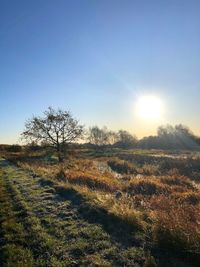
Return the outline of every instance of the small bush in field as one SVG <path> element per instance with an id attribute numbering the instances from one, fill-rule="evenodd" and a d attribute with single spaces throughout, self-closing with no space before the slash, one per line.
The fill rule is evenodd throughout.
<path id="1" fill-rule="evenodd" d="M 129 186 L 128 186 L 127 190 L 129 194 L 134 194 L 151 195 L 164 194 L 169 193 L 170 190 L 169 190 L 168 186 L 163 185 L 156 180 L 156 179 L 151 178 L 147 177 L 149 178 L 145 178 L 133 180 L 131 181 Z"/>
<path id="2" fill-rule="evenodd" d="M 10 145 L 7 149 L 8 152 L 21 152 L 22 151 L 22 147 L 19 145 Z"/>
<path id="3" fill-rule="evenodd" d="M 112 170 L 122 174 L 136 174 L 137 172 L 136 167 L 134 165 L 123 160 L 115 159 L 111 160 L 110 161 L 109 159 L 108 164 Z"/>
<path id="4" fill-rule="evenodd" d="M 194 189 L 194 187 L 191 181 L 186 176 L 180 175 L 170 175 L 172 176 L 166 175 L 168 176 L 161 177 L 161 182 L 165 184 L 167 184 L 173 186 L 180 186 L 187 187 L 189 189 Z"/>
<path id="5" fill-rule="evenodd" d="M 115 180 L 99 174 L 98 173 L 82 171 L 71 171 L 66 174 L 67 178 L 67 180 L 71 183 L 79 184 L 80 185 L 84 185 L 92 189 L 99 189 L 105 191 L 109 191 L 111 192 L 120 189 L 119 183 Z"/>
<path id="6" fill-rule="evenodd" d="M 159 169 L 159 165 L 147 164 L 145 163 L 141 168 L 140 173 L 147 175 L 158 175 L 160 173 Z"/>

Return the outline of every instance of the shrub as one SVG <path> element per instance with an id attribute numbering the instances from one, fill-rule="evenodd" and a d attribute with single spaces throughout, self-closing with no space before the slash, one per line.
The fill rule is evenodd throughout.
<path id="1" fill-rule="evenodd" d="M 8 146 L 7 151 L 10 152 L 21 152 L 22 151 L 22 147 L 19 145 L 10 145 L 12 146 Z"/>
<path id="2" fill-rule="evenodd" d="M 150 195 L 159 194 L 164 194 L 169 193 L 170 190 L 169 190 L 168 186 L 163 185 L 153 177 L 149 177 L 147 178 L 143 178 L 139 179 L 131 180 L 130 184 L 127 189 L 128 193 L 133 195 L 134 194 Z"/>
<path id="3" fill-rule="evenodd" d="M 167 176 L 161 177 L 161 182 L 165 184 L 178 186 L 187 187 L 189 189 L 194 189 L 194 187 L 191 181 L 185 176 L 181 175 L 177 176 L 179 175 L 173 175 L 171 176 Z"/>
<path id="4" fill-rule="evenodd" d="M 92 172 L 94 173 L 83 171 L 69 171 L 69 172 L 65 174 L 67 178 L 68 182 L 81 185 L 84 185 L 92 189 L 97 189 L 105 191 L 109 191 L 112 192 L 117 190 L 120 189 L 119 183 L 115 180 L 113 178 L 113 180 L 108 177 L 101 175 L 98 173 Z"/>
<path id="5" fill-rule="evenodd" d="M 196 192 L 190 191 L 188 192 L 180 193 L 176 193 L 172 195 L 179 203 L 187 203 L 191 205 L 198 205 L 200 202 L 200 194 Z"/>
<path id="6" fill-rule="evenodd" d="M 136 167 L 134 165 L 123 160 L 115 159 L 111 160 L 110 160 L 107 162 L 110 167 L 112 170 L 122 174 L 136 174 L 137 172 Z"/>
<path id="7" fill-rule="evenodd" d="M 141 168 L 140 173 L 147 175 L 156 175 L 160 174 L 159 167 L 159 165 L 151 164 L 149 164 L 145 163 Z"/>

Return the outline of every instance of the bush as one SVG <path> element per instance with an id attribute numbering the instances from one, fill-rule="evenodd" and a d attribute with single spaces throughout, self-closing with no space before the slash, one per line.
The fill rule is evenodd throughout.
<path id="1" fill-rule="evenodd" d="M 151 177 L 147 177 L 149 178 L 144 178 L 132 180 L 130 183 L 130 184 L 127 189 L 128 193 L 132 195 L 135 194 L 149 195 L 153 195 L 164 194 L 169 193 L 170 190 L 169 190 L 168 186 L 163 185 L 159 183 L 160 182 L 156 180 Z"/>
<path id="2" fill-rule="evenodd" d="M 200 202 L 200 194 L 196 192 L 190 191 L 188 192 L 180 193 L 176 193 L 172 195 L 180 204 L 185 203 L 192 205 L 198 205 Z"/>
<path id="3" fill-rule="evenodd" d="M 116 159 L 112 160 L 110 160 L 107 162 L 109 166 L 112 170 L 122 174 L 136 174 L 137 172 L 136 168 L 132 164 L 122 160 Z"/>
<path id="4" fill-rule="evenodd" d="M 110 180 L 112 179 L 94 172 L 93 173 L 84 171 L 71 171 L 67 173 L 65 173 L 66 178 L 68 181 L 68 182 L 81 185 L 84 185 L 92 189 L 97 189 L 105 191 L 111 192 L 115 191 L 119 189 L 119 185 L 116 180 Z"/>
<path id="5" fill-rule="evenodd" d="M 19 145 L 10 145 L 12 146 L 8 146 L 7 151 L 10 152 L 21 152 L 22 151 L 22 147 Z"/>
<path id="6" fill-rule="evenodd" d="M 161 178 L 161 182 L 168 185 L 173 186 L 173 185 L 176 186 L 180 186 L 185 187 L 189 189 L 194 189 L 194 187 L 192 183 L 187 177 L 182 175 L 183 176 L 179 175 L 180 176 L 176 175 L 171 175 L 173 176 L 166 176 Z"/>

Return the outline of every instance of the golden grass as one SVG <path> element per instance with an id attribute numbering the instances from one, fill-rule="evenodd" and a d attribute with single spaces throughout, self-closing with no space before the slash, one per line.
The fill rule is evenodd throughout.
<path id="1" fill-rule="evenodd" d="M 158 178 L 157 177 L 149 176 L 148 177 L 136 178 L 131 180 L 129 185 L 127 188 L 128 193 L 132 195 L 140 194 L 145 195 L 154 195 L 165 194 L 169 194 L 170 190 L 170 187 L 167 185 L 162 184 Z"/>
<path id="2" fill-rule="evenodd" d="M 113 192 L 121 188 L 119 183 L 113 176 L 112 178 L 98 173 L 86 171 L 70 171 L 66 173 L 66 177 L 69 182 L 81 185 L 84 185 L 92 189 L 100 189 L 100 190 Z"/>
<path id="3" fill-rule="evenodd" d="M 197 185 L 190 178 L 185 175 L 181 175 L 178 169 L 173 168 L 165 173 L 160 170 L 160 166 L 145 163 L 142 166 L 112 157 L 114 158 L 88 159 L 71 159 L 61 164 L 50 165 L 40 162 L 28 162 L 19 161 L 19 165 L 42 176 L 51 177 L 54 181 L 58 182 L 60 186 L 65 187 L 71 186 L 83 195 L 94 205 L 105 209 L 110 214 L 114 214 L 129 224 L 137 225 L 139 229 L 144 232 L 148 230 L 148 235 L 152 236 L 152 241 L 159 247 L 163 247 L 184 253 L 188 253 L 200 258 L 199 252 L 200 250 L 200 193 Z M 97 162 L 108 164 L 113 171 L 106 170 L 99 170 Z M 121 173 L 121 178 L 117 178 L 114 171 Z"/>
<path id="4" fill-rule="evenodd" d="M 154 221 L 153 230 L 153 237 L 155 241 L 160 245 L 166 247 L 170 247 L 174 249 L 179 250 L 182 252 L 189 252 L 195 254 L 199 254 L 200 248 L 200 216 L 200 206 L 195 206 L 184 203 L 180 204 L 177 200 L 164 196 L 159 196 L 151 199 L 150 205 L 152 210 L 151 215 Z"/>

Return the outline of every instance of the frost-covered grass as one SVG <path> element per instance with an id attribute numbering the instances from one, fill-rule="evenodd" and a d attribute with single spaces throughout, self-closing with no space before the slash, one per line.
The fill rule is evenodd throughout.
<path id="1" fill-rule="evenodd" d="M 97 266 L 138 266 L 172 266 L 200 266 L 200 260 L 200 214 L 200 194 L 199 190 L 200 174 L 200 159 L 191 154 L 186 153 L 187 157 L 164 157 L 164 151 L 138 151 L 119 151 L 109 152 L 109 157 L 107 157 L 108 152 L 96 155 L 92 152 L 86 152 L 80 150 L 61 164 L 54 162 L 42 161 L 43 155 L 35 157 L 32 162 L 30 154 L 27 159 L 18 155 L 11 159 L 27 172 L 30 179 L 48 187 L 51 193 L 70 203 L 70 210 L 76 211 L 76 217 L 67 218 L 67 222 L 73 221 L 75 223 L 69 226 L 73 234 L 68 236 L 68 240 L 76 242 L 72 247 L 73 253 L 66 256 L 70 263 L 74 261 L 89 267 L 89 261 L 96 262 Z M 57 229 L 53 221 L 55 207 L 45 214 L 44 218 L 51 226 L 47 233 L 55 233 L 57 240 L 62 240 L 62 236 L 66 236 L 67 227 L 61 223 Z M 77 215 L 91 225 L 83 228 L 85 232 L 80 234 L 78 230 Z M 98 247 L 102 246 L 101 242 L 96 237 L 102 238 L 102 234 L 105 246 L 101 252 L 95 248 L 91 249 L 92 245 L 88 245 L 89 240 Z M 40 186 L 37 193 L 31 192 L 32 197 L 39 197 L 44 193 Z M 45 204 L 43 210 L 49 207 Z M 77 250 L 73 247 L 77 245 Z M 60 260 L 53 256 L 55 260 Z"/>

